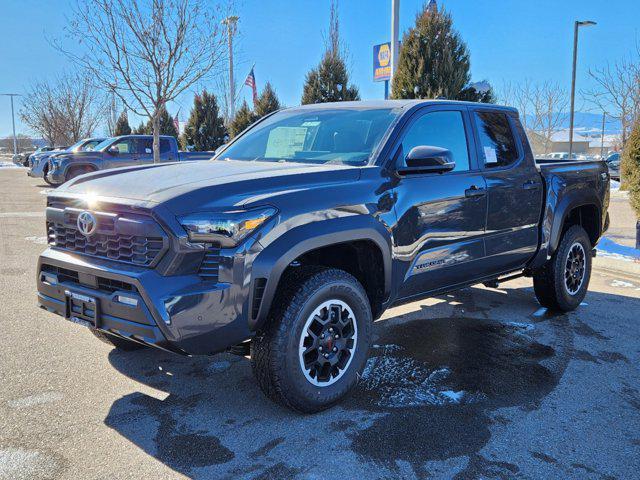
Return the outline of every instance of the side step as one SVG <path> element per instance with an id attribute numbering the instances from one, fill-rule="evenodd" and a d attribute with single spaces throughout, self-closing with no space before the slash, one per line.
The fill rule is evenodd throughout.
<path id="1" fill-rule="evenodd" d="M 481 283 L 486 287 L 489 288 L 498 288 L 499 284 L 515 279 L 525 276 L 525 272 L 522 272 L 515 274 L 504 277 L 502 277 L 492 280 Z"/>

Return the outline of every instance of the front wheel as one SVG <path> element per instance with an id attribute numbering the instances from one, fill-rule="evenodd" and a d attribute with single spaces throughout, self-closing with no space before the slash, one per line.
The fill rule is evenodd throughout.
<path id="1" fill-rule="evenodd" d="M 282 292 L 276 300 L 281 306 L 270 318 L 266 329 L 251 343 L 251 361 L 253 370 L 260 387 L 269 398 L 294 410 L 306 413 L 318 412 L 331 406 L 341 399 L 355 386 L 367 360 L 371 334 L 372 316 L 368 298 L 361 284 L 352 276 L 344 271 L 333 269 L 300 267 L 300 271 L 283 280 Z"/>
<path id="2" fill-rule="evenodd" d="M 590 279 L 592 265 L 591 242 L 585 230 L 580 225 L 573 225 L 564 234 L 557 249 L 541 270 L 535 272 L 533 277 L 535 294 L 541 305 L 550 309 L 565 312 L 576 309 L 585 297 Z"/>

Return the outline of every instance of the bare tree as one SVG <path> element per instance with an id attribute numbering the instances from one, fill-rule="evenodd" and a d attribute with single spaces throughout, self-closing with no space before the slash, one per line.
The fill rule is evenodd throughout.
<path id="1" fill-rule="evenodd" d="M 84 49 L 81 53 L 73 52 L 58 45 L 60 49 L 72 58 L 78 65 L 91 74 L 104 89 L 115 94 L 130 112 L 149 118 L 153 125 L 153 147 L 154 161 L 159 161 L 159 138 L 160 114 L 166 105 L 206 75 L 222 60 L 224 52 L 223 45 L 224 40 L 216 12 L 212 13 L 212 7 L 203 0 L 78 0 L 74 8 L 67 31 L 70 38 L 78 42 Z"/>
<path id="2" fill-rule="evenodd" d="M 20 113 L 22 120 L 35 132 L 41 135 L 50 145 L 71 144 L 81 139 L 91 135 L 102 119 L 104 114 L 103 98 L 100 94 L 96 94 L 93 85 L 88 77 L 78 74 L 68 74 L 51 81 L 43 81 L 33 84 L 24 98 L 22 109 Z"/>
<path id="3" fill-rule="evenodd" d="M 521 121 L 535 149 L 541 151 L 535 153 L 549 153 L 552 145 L 552 138 L 562 127 L 568 102 L 568 96 L 567 91 L 560 87 L 558 83 L 547 81 L 540 83 L 533 83 L 529 78 L 520 83 L 505 83 L 499 97 L 500 102 L 518 109 Z"/>
<path id="4" fill-rule="evenodd" d="M 586 92 L 582 96 L 596 105 L 610 116 L 619 120 L 622 127 L 622 143 L 625 144 L 636 122 L 640 117 L 640 50 L 636 56 L 620 60 L 612 64 L 608 63 L 605 66 L 589 70 L 589 74 L 597 84 L 597 88 Z"/>

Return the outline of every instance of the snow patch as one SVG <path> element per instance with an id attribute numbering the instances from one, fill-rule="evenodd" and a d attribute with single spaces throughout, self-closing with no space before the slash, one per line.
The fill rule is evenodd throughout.
<path id="1" fill-rule="evenodd" d="M 45 245 L 48 243 L 47 238 L 46 236 L 29 236 L 24 238 L 26 239 L 24 240 L 28 241 L 41 245 Z"/>
<path id="2" fill-rule="evenodd" d="M 45 478 L 52 478 L 55 471 L 58 467 L 57 462 L 51 457 L 35 450 L 28 450 L 16 448 L 0 449 L 0 478 L 4 479 L 21 480 L 33 480 Z"/>
<path id="3" fill-rule="evenodd" d="M 533 330 L 535 327 L 533 324 L 517 322 L 507 322 L 506 325 L 510 326 L 527 331 Z"/>
<path id="4" fill-rule="evenodd" d="M 22 166 L 17 165 L 12 162 L 0 161 L 0 169 L 21 169 L 25 170 L 27 168 Z"/>
<path id="5" fill-rule="evenodd" d="M 636 286 L 633 283 L 621 280 L 615 280 L 611 282 L 611 286 L 614 287 L 631 288 Z"/>
<path id="6" fill-rule="evenodd" d="M 445 390 L 447 391 L 443 391 L 439 392 L 440 396 L 450 400 L 451 402 L 456 403 L 460 403 L 462 399 L 463 399 L 465 395 L 465 391 L 460 391 L 456 392 L 449 390 Z"/>
<path id="7" fill-rule="evenodd" d="M 534 312 L 533 315 L 535 317 L 540 317 L 544 316 L 547 312 L 547 308 L 545 307 L 541 307 L 541 308 Z"/>
<path id="8" fill-rule="evenodd" d="M 43 404 L 56 402 L 61 400 L 64 396 L 61 392 L 51 391 L 32 395 L 16 399 L 10 400 L 7 402 L 10 407 L 15 408 L 27 408 Z"/>
<path id="9" fill-rule="evenodd" d="M 223 372 L 227 370 L 231 367 L 231 363 L 229 361 L 223 360 L 221 361 L 212 362 L 212 363 L 206 367 L 206 371 L 209 373 L 214 374 Z"/>
<path id="10" fill-rule="evenodd" d="M 620 189 L 620 182 L 612 179 L 610 181 L 610 191 L 615 192 L 619 191 Z"/>

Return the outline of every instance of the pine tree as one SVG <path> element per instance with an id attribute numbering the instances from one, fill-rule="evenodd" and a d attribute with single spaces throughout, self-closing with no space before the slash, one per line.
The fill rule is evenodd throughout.
<path id="1" fill-rule="evenodd" d="M 137 128 L 135 128 L 132 130 L 132 134 L 137 135 L 143 135 L 150 134 L 150 132 L 148 133 L 146 129 L 147 128 L 143 122 L 141 120 L 141 122 Z"/>
<path id="2" fill-rule="evenodd" d="M 339 23 L 336 3 L 332 2 L 330 16 L 330 25 L 329 40 L 327 48 L 319 65 L 307 74 L 302 96 L 301 103 L 306 104 L 354 100 L 360 100 L 358 88 L 353 85 L 349 85 L 349 77 L 341 49 L 339 34 Z"/>
<path id="3" fill-rule="evenodd" d="M 229 132 L 232 138 L 238 135 L 257 120 L 255 113 L 251 111 L 246 101 L 244 101 L 240 108 L 236 112 L 234 118 L 229 125 Z"/>
<path id="4" fill-rule="evenodd" d="M 266 115 L 274 111 L 278 110 L 282 107 L 278 99 L 275 91 L 269 82 L 267 82 L 254 107 L 254 111 L 257 118 L 261 118 Z"/>
<path id="5" fill-rule="evenodd" d="M 445 11 L 426 7 L 416 16 L 415 27 L 411 28 L 403 37 L 402 46 L 399 57 L 398 67 L 393 79 L 392 98 L 434 98 L 443 97 L 454 100 L 493 102 L 493 95 L 491 91 L 479 92 L 469 85 L 471 77 L 470 72 L 470 60 L 467 46 L 453 26 L 452 16 Z"/>
<path id="6" fill-rule="evenodd" d="M 634 209 L 638 218 L 640 219 L 640 121 L 638 121 L 634 127 L 624 147 L 621 163 L 621 172 L 622 188 L 629 191 L 629 196 L 631 205 Z"/>
<path id="7" fill-rule="evenodd" d="M 176 138 L 178 137 L 178 132 L 174 124 L 174 120 L 168 112 L 165 106 L 160 111 L 160 124 L 159 135 L 165 135 L 172 136 Z M 153 132 L 153 124 L 150 118 L 144 127 L 144 134 L 151 135 Z"/>
<path id="8" fill-rule="evenodd" d="M 197 94 L 194 99 L 194 104 L 192 109 L 182 137 L 181 142 L 185 148 L 192 149 L 196 151 L 213 151 L 225 142 L 227 134 L 223 119 L 219 114 L 219 109 L 215 95 L 204 90 L 201 94 Z"/>
<path id="9" fill-rule="evenodd" d="M 120 115 L 116 123 L 114 132 L 114 136 L 130 135 L 133 132 L 128 122 L 128 115 L 125 109 Z"/>

